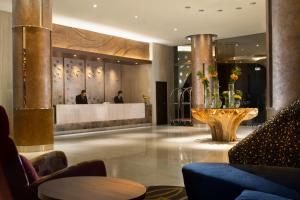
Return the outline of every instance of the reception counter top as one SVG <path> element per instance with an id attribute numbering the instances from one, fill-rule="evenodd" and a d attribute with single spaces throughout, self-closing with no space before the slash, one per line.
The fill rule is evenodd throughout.
<path id="1" fill-rule="evenodd" d="M 56 112 L 55 116 L 56 120 L 56 131 L 60 131 L 82 129 L 88 129 L 106 127 L 128 125 L 136 124 L 151 123 L 151 111 L 149 113 L 149 109 L 151 110 L 151 106 L 147 106 L 143 103 L 132 103 L 128 104 L 80 104 L 60 105 L 56 105 Z"/>

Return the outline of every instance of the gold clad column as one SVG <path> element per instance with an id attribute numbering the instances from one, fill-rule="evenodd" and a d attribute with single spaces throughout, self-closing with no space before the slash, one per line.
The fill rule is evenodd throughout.
<path id="1" fill-rule="evenodd" d="M 202 84 L 197 75 L 197 72 L 205 70 L 205 74 L 207 74 L 208 68 L 209 66 L 214 64 L 213 51 L 213 38 L 217 36 L 213 34 L 198 34 L 200 35 L 196 35 L 188 36 L 191 38 L 192 52 L 192 98 L 191 102 L 193 108 L 197 108 L 205 106 L 204 105 L 204 88 Z"/>
<path id="2" fill-rule="evenodd" d="M 13 0 L 12 10 L 13 16 L 13 54 L 14 76 L 14 139 L 19 150 L 25 152 L 49 150 L 53 148 L 53 115 L 51 91 L 51 39 L 52 17 L 52 0 Z"/>

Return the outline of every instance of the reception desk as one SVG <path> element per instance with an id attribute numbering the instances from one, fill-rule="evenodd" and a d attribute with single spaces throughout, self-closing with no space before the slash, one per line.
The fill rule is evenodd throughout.
<path id="1" fill-rule="evenodd" d="M 56 105 L 55 114 L 55 125 L 56 131 L 65 131 L 83 129 L 89 129 L 130 125 L 138 124 L 151 123 L 151 106 L 147 106 L 143 103 L 132 103 L 128 104 L 86 104 L 76 105 L 72 104 L 68 105 Z"/>

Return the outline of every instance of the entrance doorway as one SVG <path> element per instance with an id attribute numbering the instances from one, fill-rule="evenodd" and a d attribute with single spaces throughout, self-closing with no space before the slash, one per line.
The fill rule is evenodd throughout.
<path id="1" fill-rule="evenodd" d="M 163 82 L 157 81 L 156 84 L 156 109 L 157 125 L 164 125 L 168 124 L 168 117 L 167 112 L 168 114 L 167 94 L 167 82 Z"/>

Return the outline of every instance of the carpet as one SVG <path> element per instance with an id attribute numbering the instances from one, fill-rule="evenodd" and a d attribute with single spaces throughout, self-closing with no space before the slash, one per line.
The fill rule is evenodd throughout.
<path id="1" fill-rule="evenodd" d="M 184 187 L 176 186 L 149 186 L 146 193 L 145 200 L 187 200 L 186 192 Z"/>

